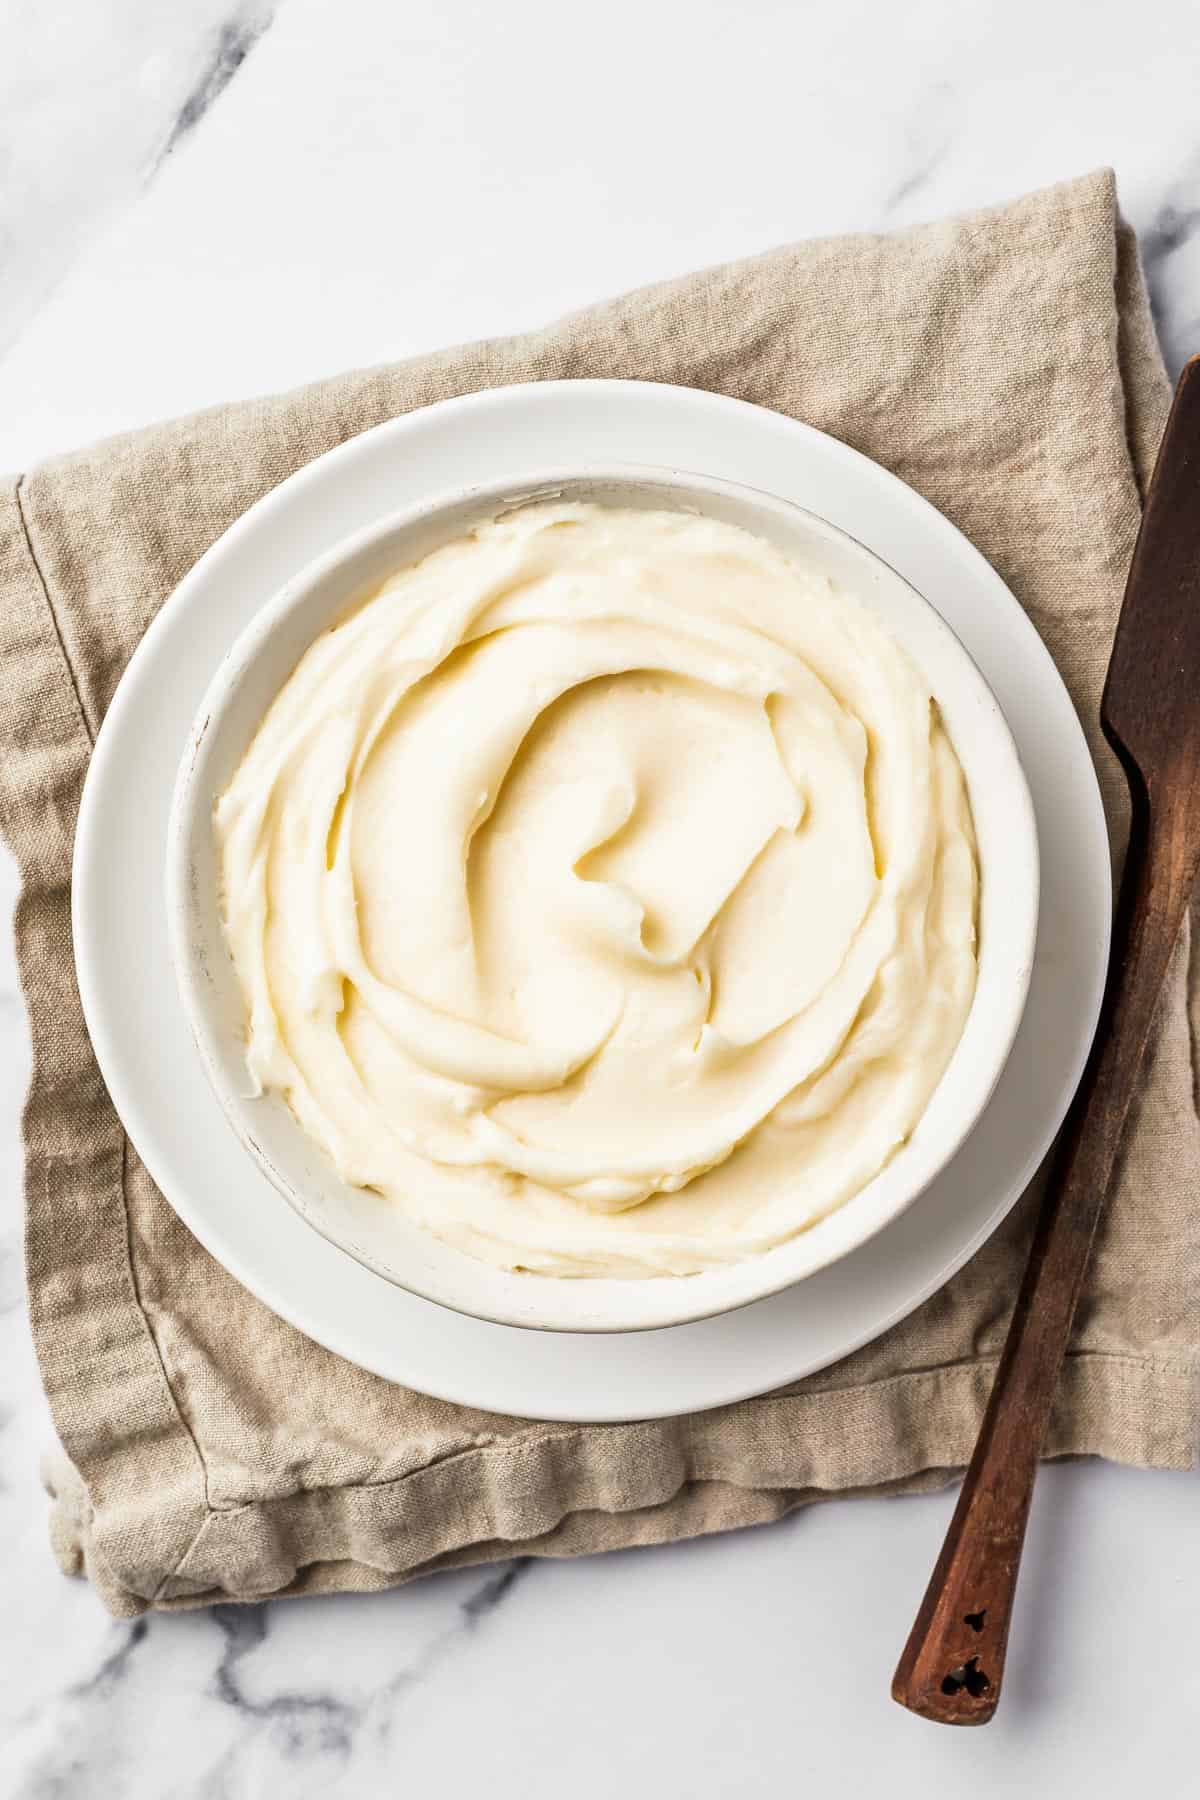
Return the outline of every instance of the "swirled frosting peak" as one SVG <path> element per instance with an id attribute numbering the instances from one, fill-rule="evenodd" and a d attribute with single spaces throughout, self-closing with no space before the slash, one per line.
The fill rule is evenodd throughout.
<path id="1" fill-rule="evenodd" d="M 216 811 L 227 934 L 248 1011 L 248 1066 L 261 1088 L 278 1090 L 343 1174 L 459 1248 L 508 1267 L 563 1276 L 685 1274 L 756 1254 L 794 1235 L 862 1189 L 912 1132 L 961 1034 L 975 985 L 976 853 L 963 775 L 927 688 L 909 658 L 855 599 L 738 527 L 690 514 L 554 501 L 528 505 L 487 523 L 401 572 L 312 645 L 272 705 Z"/>

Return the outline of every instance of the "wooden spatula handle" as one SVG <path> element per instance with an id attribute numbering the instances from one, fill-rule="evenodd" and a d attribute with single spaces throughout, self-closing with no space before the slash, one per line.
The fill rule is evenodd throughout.
<path id="1" fill-rule="evenodd" d="M 1174 883 L 1149 838 L 1149 801 L 1138 791 L 1133 831 L 1115 930 L 1108 988 L 1094 1051 L 1064 1128 L 1019 1295 L 979 1438 L 944 1544 L 893 1680 L 892 1697 L 912 1711 L 943 1724 L 980 1724 L 991 1718 L 1000 1696 L 1014 1594 L 1036 1470 L 1094 1230 L 1112 1171 L 1178 923 L 1167 932 L 1155 897 Z"/>
<path id="2" fill-rule="evenodd" d="M 1200 381 L 1200 357 L 1183 370 L 1148 492 L 1102 701 L 1101 723 L 1129 778 L 1132 822 L 1104 1002 L 1094 1048 L 1063 1131 L 988 1408 L 946 1539 L 892 1683 L 893 1698 L 920 1715 L 945 1723 L 980 1724 L 992 1717 L 1000 1695 L 1014 1594 L 1035 1476 L 1094 1232 L 1110 1181 L 1163 981 L 1200 868 Z"/>

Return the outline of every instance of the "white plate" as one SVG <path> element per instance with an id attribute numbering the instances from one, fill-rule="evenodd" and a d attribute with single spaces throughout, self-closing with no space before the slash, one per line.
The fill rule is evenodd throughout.
<path id="1" fill-rule="evenodd" d="M 159 614 L 129 665 L 98 738 L 81 808 L 74 866 L 74 936 L 82 999 L 100 1066 L 132 1140 L 157 1183 L 201 1242 L 270 1307 L 328 1347 L 390 1379 L 476 1407 L 551 1419 L 607 1420 L 662 1415 L 721 1404 L 783 1383 L 835 1361 L 913 1309 L 961 1266 L 1006 1214 L 1048 1148 L 1078 1079 L 1094 1031 L 1107 960 L 1111 899 L 1107 837 L 1094 771 L 1076 715 L 1048 654 L 1006 586 L 954 527 L 898 480 L 835 440 L 774 413 L 692 390 L 643 383 L 562 382 L 503 389 L 446 402 L 371 430 L 301 471 L 252 509 L 200 561 Z M 312 1231 L 246 1156 L 203 1075 L 177 995 L 168 949 L 161 874 L 173 777 L 198 703 L 226 649 L 256 608 L 331 545 L 385 515 L 454 487 L 502 480 L 536 465 L 620 462 L 696 469 L 791 499 L 858 537 L 904 575 L 945 617 L 989 680 L 1013 731 L 1034 799 L 1043 858 L 1041 928 L 1026 1013 L 1012 1055 L 981 1123 L 947 1169 L 902 1217 L 848 1258 L 784 1292 L 733 1313 L 654 1333 L 552 1336 L 470 1319 L 399 1290 Z"/>

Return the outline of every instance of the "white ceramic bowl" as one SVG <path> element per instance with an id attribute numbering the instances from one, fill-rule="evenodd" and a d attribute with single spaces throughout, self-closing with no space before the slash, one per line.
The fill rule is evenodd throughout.
<path id="1" fill-rule="evenodd" d="M 947 1163 L 976 1122 L 995 1086 L 1017 1031 L 1032 970 L 1038 907 L 1038 852 L 1032 804 L 1011 734 L 985 679 L 939 614 L 894 570 L 844 532 L 787 501 L 737 485 L 679 471 L 625 466 L 583 471 L 535 473 L 523 481 L 473 488 L 386 519 L 321 558 L 263 606 L 222 663 L 200 708 L 176 781 L 167 840 L 166 897 L 172 951 L 180 993 L 208 1079 L 242 1145 L 313 1228 L 386 1278 L 426 1298 L 482 1319 L 542 1329 L 594 1332 L 661 1328 L 731 1310 L 784 1288 L 853 1251 L 909 1206 Z M 270 703 L 312 641 L 356 598 L 482 520 L 520 502 L 561 494 L 618 505 L 696 511 L 742 526 L 826 574 L 876 614 L 921 670 L 938 702 L 967 780 L 979 848 L 981 890 L 978 982 L 966 1027 L 945 1074 L 907 1144 L 863 1191 L 810 1229 L 760 1257 L 699 1275 L 635 1280 L 560 1279 L 501 1271 L 437 1241 L 371 1194 L 347 1186 L 276 1095 L 251 1099 L 244 1061 L 244 1008 L 220 921 L 213 811 Z"/>

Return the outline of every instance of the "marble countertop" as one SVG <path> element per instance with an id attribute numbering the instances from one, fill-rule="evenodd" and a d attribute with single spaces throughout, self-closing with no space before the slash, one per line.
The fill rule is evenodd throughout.
<path id="1" fill-rule="evenodd" d="M 25 5 L 10 3 L 0 93 L 0 467 L 13 468 L 123 426 L 458 339 L 523 327 L 611 291 L 806 234 L 906 224 L 1111 162 L 1143 246 L 1159 329 L 1172 369 L 1200 345 L 1200 31 L 1189 0 L 1135 10 L 1106 1 L 881 4 L 615 0 L 589 13 L 535 0 L 494 7 L 477 0 L 242 0 Z M 20 1268 L 18 1112 L 30 1054 L 8 941 L 0 954 L 0 1740 L 0 1795 L 150 1800 L 171 1796 L 372 1796 L 390 1788 L 599 1800 L 616 1792 L 667 1800 L 838 1786 L 905 1796 L 966 1786 L 980 1800 L 1024 1785 L 1103 1797 L 1180 1781 L 1200 1691 L 1191 1627 L 1200 1568 L 1197 1479 L 1083 1465 L 1047 1470 L 1040 1480 L 1003 1709 L 986 1733 L 940 1733 L 891 1705 L 887 1681 L 948 1517 L 949 1495 L 818 1508 L 771 1528 L 678 1548 L 443 1576 L 378 1598 L 282 1603 L 114 1624 L 87 1587 L 61 1578 L 48 1550 L 37 1462 L 49 1432 L 28 1338 Z M 0 909 L 10 917 L 16 882 L 3 858 Z"/>

